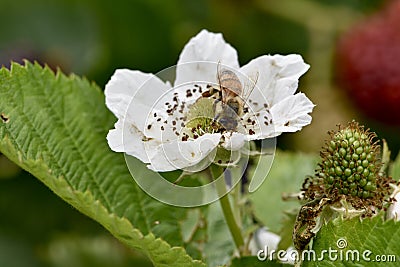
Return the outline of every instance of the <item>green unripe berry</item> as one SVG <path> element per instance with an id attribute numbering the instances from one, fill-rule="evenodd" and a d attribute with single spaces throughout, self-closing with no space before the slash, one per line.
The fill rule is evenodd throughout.
<path id="1" fill-rule="evenodd" d="M 360 156 L 361 159 L 364 160 L 365 160 L 367 155 L 366 152 L 362 152 Z"/>
<path id="2" fill-rule="evenodd" d="M 368 191 L 363 191 L 362 194 L 362 198 L 364 198 L 364 199 L 368 198 L 370 194 L 369 193 Z"/>
<path id="3" fill-rule="evenodd" d="M 362 173 L 364 169 L 362 166 L 358 166 L 357 169 L 357 173 Z"/>
<path id="4" fill-rule="evenodd" d="M 368 169 L 372 172 L 374 172 L 375 168 L 376 169 L 374 164 L 371 163 L 368 167 Z"/>
<path id="5" fill-rule="evenodd" d="M 349 166 L 350 169 L 353 169 L 355 166 L 355 162 L 354 161 L 350 161 Z"/>
<path id="6" fill-rule="evenodd" d="M 339 163 L 336 159 L 335 161 L 334 159 L 333 164 L 335 167 L 340 165 L 339 164 Z"/>
<path id="7" fill-rule="evenodd" d="M 341 176 L 343 173 L 342 169 L 338 166 L 335 168 L 335 173 L 339 176 Z"/>
<path id="8" fill-rule="evenodd" d="M 360 146 L 360 142 L 356 140 L 356 141 L 353 142 L 353 146 L 354 148 L 358 148 Z"/>
<path id="9" fill-rule="evenodd" d="M 349 166 L 349 162 L 347 160 L 343 159 L 342 162 L 342 166 L 346 168 Z"/>
<path id="10" fill-rule="evenodd" d="M 332 150 L 335 150 L 337 146 L 336 147 L 336 142 L 332 141 L 330 141 L 330 148 L 331 146 Z"/>
<path id="11" fill-rule="evenodd" d="M 376 190 L 376 186 L 371 182 L 367 182 L 367 183 L 364 187 L 364 189 L 368 191 L 372 191 Z"/>
<path id="12" fill-rule="evenodd" d="M 332 166 L 332 162 L 330 160 L 326 160 L 325 162 L 324 160 L 324 165 L 328 167 L 331 167 Z"/>
<path id="13" fill-rule="evenodd" d="M 375 181 L 375 177 L 374 173 L 370 173 L 367 179 L 370 181 L 374 181 L 373 182 Z"/>
<path id="14" fill-rule="evenodd" d="M 350 183 L 349 186 L 349 188 L 352 189 L 352 190 L 357 188 L 357 184 L 353 182 L 354 183 Z"/>
<path id="15" fill-rule="evenodd" d="M 367 160 L 363 160 L 362 162 L 362 166 L 365 168 L 367 168 L 369 165 L 369 161 Z"/>
<path id="16" fill-rule="evenodd" d="M 346 153 L 347 153 L 345 148 L 340 148 L 339 151 L 339 153 L 341 157 L 345 157 Z"/>
<path id="17" fill-rule="evenodd" d="M 347 140 L 343 140 L 341 143 L 341 147 L 343 148 L 347 148 L 348 147 L 348 143 Z"/>

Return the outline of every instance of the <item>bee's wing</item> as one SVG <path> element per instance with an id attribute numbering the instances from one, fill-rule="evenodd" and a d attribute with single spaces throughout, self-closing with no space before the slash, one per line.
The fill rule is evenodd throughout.
<path id="1" fill-rule="evenodd" d="M 246 76 L 244 81 L 243 84 L 244 85 L 243 89 L 243 93 L 242 97 L 245 102 L 247 102 L 248 99 L 255 87 L 257 83 L 259 75 L 259 72 L 257 71 Z"/>
<path id="2" fill-rule="evenodd" d="M 220 91 L 221 89 L 222 96 L 221 94 L 222 99 L 221 99 L 224 103 L 226 102 L 225 95 L 225 94 L 222 89 L 221 84 L 221 62 L 222 61 L 218 60 L 217 69 L 217 80 Z"/>

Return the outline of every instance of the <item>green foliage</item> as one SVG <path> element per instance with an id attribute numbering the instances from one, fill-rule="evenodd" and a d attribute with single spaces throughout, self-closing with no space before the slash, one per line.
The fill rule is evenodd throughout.
<path id="1" fill-rule="evenodd" d="M 294 210 L 290 212 L 285 212 L 283 221 L 282 222 L 282 227 L 280 230 L 279 234 L 281 237 L 281 239 L 278 245 L 278 250 L 287 250 L 291 245 L 293 248 L 293 241 L 292 239 L 294 226 L 296 219 L 298 211 Z"/>
<path id="2" fill-rule="evenodd" d="M 266 261 L 268 262 L 258 260 L 258 258 L 253 256 L 249 257 L 235 258 L 232 262 L 232 263 L 231 267 L 261 267 L 268 266 L 272 267 L 291 266 L 289 265 L 288 265 L 280 263 L 273 261 Z"/>
<path id="3" fill-rule="evenodd" d="M 0 151 L 10 159 L 39 179 L 59 196 L 83 213 L 97 221 L 128 246 L 141 250 L 151 259 L 155 266 L 204 266 L 201 262 L 192 260 L 181 247 L 170 247 L 183 245 L 182 231 L 177 221 L 185 219 L 186 209 L 170 207 L 151 198 L 141 191 L 130 175 L 124 161 L 123 155 L 111 152 L 105 139 L 106 134 L 115 119 L 104 105 L 104 96 L 99 88 L 85 80 L 74 76 L 67 77 L 59 72 L 56 76 L 48 67 L 43 68 L 36 64 L 27 63 L 23 66 L 14 63 L 10 71 L 4 68 L 0 69 Z"/>
<path id="4" fill-rule="evenodd" d="M 304 180 L 306 175 L 312 175 L 316 167 L 317 157 L 305 154 L 293 153 L 277 151 L 275 157 L 274 162 L 266 180 L 259 189 L 250 195 L 250 199 L 252 200 L 254 207 L 254 212 L 258 219 L 272 231 L 278 232 L 283 218 L 283 211 L 299 207 L 299 201 L 282 201 L 282 193 L 298 193 Z"/>
<path id="5" fill-rule="evenodd" d="M 372 218 L 368 218 L 361 221 L 359 217 L 354 218 L 350 220 L 336 219 L 330 222 L 321 229 L 314 240 L 313 246 L 317 259 L 321 256 L 322 250 L 337 250 L 336 254 L 338 259 L 330 261 L 328 253 L 324 253 L 324 260 L 309 261 L 305 261 L 302 266 L 320 266 L 318 267 L 330 266 L 398 266 L 398 263 L 388 260 L 391 254 L 396 256 L 394 260 L 398 262 L 398 257 L 400 249 L 400 229 L 399 224 L 392 220 L 384 222 L 382 214 Z M 346 255 L 348 255 L 348 259 L 352 259 L 352 251 L 358 250 L 359 254 L 359 261 L 346 260 Z M 346 246 L 342 249 L 338 248 L 338 239 L 346 240 Z M 386 262 L 382 261 L 378 263 L 377 255 L 382 259 L 387 258 Z M 363 260 L 363 253 L 368 250 L 372 253 L 366 253 Z M 343 261 L 339 259 L 341 254 Z"/>
<path id="6" fill-rule="evenodd" d="M 389 175 L 394 179 L 397 181 L 399 181 L 400 179 L 400 153 L 399 153 L 396 158 L 395 160 L 390 167 L 389 171 Z"/>
<path id="7" fill-rule="evenodd" d="M 208 238 L 204 250 L 206 256 L 207 266 L 217 266 L 222 265 L 228 263 L 235 248 L 233 240 L 226 223 L 221 208 L 220 203 L 216 202 L 209 206 L 209 211 L 207 217 L 208 226 L 207 229 L 207 234 Z"/>
<path id="8" fill-rule="evenodd" d="M 74 76 L 67 77 L 61 73 L 54 74 L 49 68 L 29 63 L 24 66 L 13 63 L 11 71 L 4 68 L 0 69 L 0 149 L 1 153 L 35 176 L 59 196 L 78 210 L 98 222 L 130 248 L 138 249 L 151 259 L 155 266 L 206 266 L 201 261 L 192 259 L 185 251 L 184 247 L 197 258 L 204 258 L 210 267 L 231 262 L 232 266 L 264 266 L 266 262 L 261 262 L 255 257 L 247 257 L 231 260 L 235 248 L 218 203 L 211 204 L 208 208 L 194 209 L 187 209 L 168 206 L 149 197 L 136 185 L 126 166 L 123 155 L 109 150 L 105 137 L 116 118 L 104 106 L 104 96 L 99 88 L 85 80 Z M 300 206 L 297 201 L 285 202 L 281 200 L 282 193 L 293 193 L 298 192 L 306 175 L 313 174 L 316 164 L 317 157 L 301 154 L 278 151 L 268 178 L 258 190 L 250 195 L 256 217 L 274 232 L 280 231 L 283 237 L 280 248 L 285 248 L 290 245 L 290 237 L 293 226 L 293 218 L 285 220 L 284 226 L 281 230 L 283 212 Z M 398 224 L 393 221 L 384 222 L 381 216 L 361 221 L 357 218 L 349 220 L 336 219 L 324 226 L 314 239 L 313 246 L 317 254 L 330 247 L 336 250 L 338 238 L 345 238 L 348 243 L 347 249 L 370 250 L 374 255 L 396 255 L 400 248 Z M 400 174 L 400 157 L 390 167 L 390 173 L 396 180 Z M 332 266 L 330 261 L 305 261 L 303 266 Z M 338 266 L 356 266 L 356 262 L 334 262 Z M 88 241 L 71 239 L 69 244 L 80 244 Z M 374 262 L 364 262 L 360 263 L 372 267 Z M 267 262 L 272 266 L 282 266 L 275 262 Z M 82 253 L 99 253 L 90 251 Z"/>

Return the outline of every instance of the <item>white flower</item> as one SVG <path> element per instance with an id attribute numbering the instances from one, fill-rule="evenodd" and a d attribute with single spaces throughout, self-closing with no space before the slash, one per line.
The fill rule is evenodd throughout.
<path id="1" fill-rule="evenodd" d="M 388 219 L 394 219 L 395 221 L 399 221 L 400 219 L 400 187 L 397 185 L 391 184 L 391 187 L 394 189 L 392 195 L 391 193 L 391 198 L 395 199 L 394 200 L 394 204 L 393 202 L 388 209 L 387 214 Z"/>
<path id="2" fill-rule="evenodd" d="M 252 255 L 257 255 L 257 254 L 260 250 L 264 250 L 269 254 L 268 252 L 275 251 L 277 251 L 279 242 L 280 242 L 281 238 L 280 236 L 274 233 L 269 231 L 266 227 L 262 227 L 262 228 L 257 229 L 254 233 L 249 243 L 249 249 Z"/>
<path id="3" fill-rule="evenodd" d="M 274 137 L 284 132 L 295 132 L 312 122 L 309 114 L 315 105 L 302 93 L 295 94 L 299 77 L 307 71 L 309 67 L 299 55 L 267 55 L 256 58 L 240 68 L 236 50 L 224 41 L 222 35 L 202 30 L 199 34 L 190 40 L 181 53 L 176 68 L 176 78 L 172 86 L 155 75 L 124 69 L 117 70 L 105 87 L 106 105 L 118 118 L 115 128 L 110 131 L 107 137 L 110 148 L 117 152 L 124 152 L 139 159 L 155 171 L 169 171 L 179 169 L 193 170 L 204 168 L 213 161 L 222 164 L 230 164 L 237 159 L 237 152 L 234 157 L 222 162 L 218 152 L 221 148 L 231 151 L 240 151 L 249 141 Z M 232 110 L 233 105 L 227 104 L 227 100 L 221 96 L 222 91 L 218 85 L 222 76 L 220 70 L 230 69 L 237 77 L 243 88 L 242 102 L 236 102 L 244 111 Z M 211 88 L 215 88 L 215 95 L 209 97 L 204 93 Z M 239 115 L 236 119 L 231 116 Z M 245 93 L 251 93 L 248 97 Z"/>
<path id="4" fill-rule="evenodd" d="M 249 249 L 252 255 L 259 257 L 260 260 L 270 260 L 277 259 L 282 263 L 294 265 L 295 262 L 296 252 L 294 248 L 290 247 L 286 250 L 278 250 L 278 246 L 281 239 L 280 236 L 270 231 L 265 226 L 256 230 L 253 235 L 249 243 Z"/>

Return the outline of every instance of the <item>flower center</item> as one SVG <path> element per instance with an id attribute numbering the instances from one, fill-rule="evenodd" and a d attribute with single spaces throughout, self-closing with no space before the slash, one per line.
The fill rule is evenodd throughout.
<path id="1" fill-rule="evenodd" d="M 162 98 L 151 115 L 146 127 L 149 133 L 154 129 L 160 129 L 164 140 L 167 141 L 177 138 L 183 141 L 187 141 L 191 139 L 196 139 L 205 134 L 211 134 L 218 133 L 222 134 L 236 132 L 246 135 L 253 135 L 260 131 L 260 123 L 267 126 L 272 123 L 268 108 L 264 104 L 264 111 L 254 113 L 252 109 L 257 107 L 258 103 L 246 103 L 239 95 L 228 95 L 223 101 L 222 90 L 230 90 L 225 88 L 221 90 L 220 86 L 207 84 L 203 86 L 199 84 L 195 84 L 190 88 L 186 87 L 176 88 Z"/>
<path id="2" fill-rule="evenodd" d="M 190 132 L 193 138 L 197 138 L 197 137 L 207 133 L 214 133 L 219 131 L 220 127 L 214 119 L 214 114 L 213 107 L 214 103 L 213 99 L 208 98 L 200 97 L 194 104 L 190 106 L 186 116 L 187 120 L 185 124 L 185 128 Z"/>

